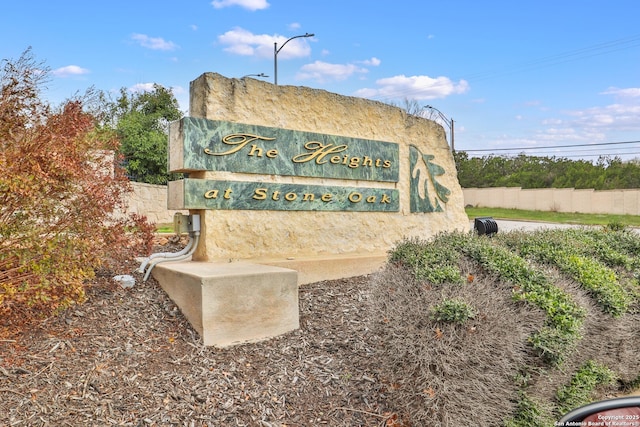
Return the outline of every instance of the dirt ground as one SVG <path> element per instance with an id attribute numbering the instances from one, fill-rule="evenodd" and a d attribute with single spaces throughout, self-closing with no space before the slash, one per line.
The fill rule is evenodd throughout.
<path id="1" fill-rule="evenodd" d="M 300 329 L 272 340 L 222 349 L 206 347 L 175 305 L 151 277 L 146 283 L 139 274 L 134 288 L 124 289 L 112 280 L 113 271 L 95 279 L 88 287 L 88 302 L 70 310 L 60 317 L 47 319 L 29 330 L 6 332 L 0 341 L 0 426 L 303 426 L 320 425 L 343 426 L 401 426 L 392 409 L 387 407 L 387 385 L 376 371 L 375 348 L 379 340 L 367 327 L 366 307 L 368 278 L 362 277 L 306 285 L 300 289 Z"/>
<path id="2" fill-rule="evenodd" d="M 87 285 L 88 301 L 67 311 L 61 316 L 46 319 L 26 330 L 11 327 L 0 335 L 0 426 L 257 426 L 261 427 L 354 426 L 409 427 L 391 404 L 390 394 L 394 389 L 379 370 L 382 340 L 370 328 L 371 307 L 369 303 L 371 278 L 367 276 L 304 285 L 299 289 L 300 329 L 272 340 L 223 349 L 204 347 L 200 338 L 153 278 L 143 283 L 141 274 L 135 274 L 136 286 L 124 289 L 112 279 L 115 274 L 131 274 L 139 265 L 132 262 L 117 271 L 104 272 Z M 181 244 L 162 241 L 164 250 L 176 251 Z"/>

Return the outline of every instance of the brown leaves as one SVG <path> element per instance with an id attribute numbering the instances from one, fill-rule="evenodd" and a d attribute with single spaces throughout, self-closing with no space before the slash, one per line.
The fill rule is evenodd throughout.
<path id="1" fill-rule="evenodd" d="M 439 327 L 436 327 L 435 332 L 435 339 L 440 339 L 442 338 L 444 334 Z"/>
<path id="2" fill-rule="evenodd" d="M 383 414 L 385 418 L 384 426 L 388 427 L 410 427 L 410 424 L 407 423 L 396 413 L 387 412 Z"/>
<path id="3" fill-rule="evenodd" d="M 117 258 L 123 253 L 129 257 L 134 249 L 140 256 L 150 248 L 150 231 L 145 219 L 140 217 L 121 220 L 116 218 L 130 184 L 112 156 L 104 152 L 103 148 L 116 148 L 114 133 L 97 128 L 97 119 L 85 110 L 81 99 L 70 100 L 55 112 L 38 98 L 40 78 L 33 74 L 33 60 L 27 54 L 15 63 L 8 62 L 0 72 L 0 146 L 0 237 L 0 312 L 30 312 L 45 315 L 59 311 L 84 299 L 83 283 L 105 259 Z"/>

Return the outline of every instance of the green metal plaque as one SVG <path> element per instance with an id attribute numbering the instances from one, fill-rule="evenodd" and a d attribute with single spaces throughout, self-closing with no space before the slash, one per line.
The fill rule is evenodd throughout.
<path id="1" fill-rule="evenodd" d="M 186 179 L 179 181 L 183 184 L 184 209 L 256 210 L 319 211 L 386 212 L 399 212 L 399 192 L 395 189 L 331 186 L 264 182 L 252 182 L 194 179 Z"/>
<path id="2" fill-rule="evenodd" d="M 438 182 L 439 177 L 445 173 L 444 168 L 433 162 L 435 156 L 428 154 L 423 154 L 416 146 L 410 145 L 410 212 L 414 213 L 419 212 L 439 212 L 443 211 L 443 206 L 448 202 L 451 191 L 447 188 Z"/>
<path id="3" fill-rule="evenodd" d="M 295 176 L 330 178 L 390 182 L 397 182 L 399 178 L 399 147 L 396 143 L 339 136 L 206 119 L 187 117 L 180 120 L 180 133 L 183 145 L 181 167 L 173 172 L 204 171 L 220 171 Z"/>

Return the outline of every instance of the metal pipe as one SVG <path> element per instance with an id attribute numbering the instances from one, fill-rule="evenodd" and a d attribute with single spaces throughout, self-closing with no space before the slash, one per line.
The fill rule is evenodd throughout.
<path id="1" fill-rule="evenodd" d="M 163 262 L 174 261 L 179 261 L 190 257 L 196 250 L 199 239 L 199 233 L 197 233 L 192 237 L 190 234 L 190 242 L 193 241 L 191 248 L 189 251 L 179 256 L 170 258 L 157 258 L 153 260 L 149 263 L 149 267 L 146 272 L 144 276 L 143 281 L 147 280 L 153 268 L 158 264 Z"/>
<path id="2" fill-rule="evenodd" d="M 194 242 L 193 239 L 190 238 L 187 244 L 183 249 L 178 252 L 163 252 L 151 254 L 148 258 L 143 261 L 138 269 L 138 272 L 144 273 L 148 263 L 153 259 L 158 258 L 175 258 L 189 252 Z"/>
<path id="3" fill-rule="evenodd" d="M 143 281 L 146 281 L 155 265 L 161 262 L 176 261 L 185 259 L 191 256 L 195 251 L 198 244 L 200 232 L 200 214 L 189 215 L 186 219 L 187 223 L 182 221 L 183 214 L 177 213 L 174 216 L 174 226 L 179 236 L 186 225 L 189 231 L 189 240 L 185 248 L 177 252 L 162 252 L 153 254 L 143 261 L 137 271 L 144 274 Z"/>

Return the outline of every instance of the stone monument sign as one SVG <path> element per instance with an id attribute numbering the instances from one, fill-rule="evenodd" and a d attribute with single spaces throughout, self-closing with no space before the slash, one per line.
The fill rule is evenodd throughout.
<path id="1" fill-rule="evenodd" d="M 172 125 L 169 162 L 171 171 L 189 173 L 187 179 L 169 184 L 170 209 L 190 209 L 203 215 L 203 237 L 193 260 L 208 261 L 258 260 L 276 263 L 320 256 L 338 258 L 383 256 L 403 237 L 428 237 L 443 231 L 469 229 L 468 221 L 452 155 L 441 126 L 432 121 L 408 114 L 402 109 L 378 102 L 303 87 L 279 86 L 252 79 L 229 79 L 213 73 L 205 73 L 190 84 L 190 116 Z"/>
<path id="2" fill-rule="evenodd" d="M 252 79 L 230 79 L 214 73 L 205 73 L 190 83 L 190 116 L 170 125 L 169 167 L 171 172 L 185 172 L 186 178 L 169 184 L 169 209 L 184 210 L 199 214 L 201 219 L 201 236 L 191 262 L 199 269 L 226 270 L 240 264 L 239 271 L 247 271 L 247 265 L 266 267 L 270 273 L 297 271 L 297 285 L 317 281 L 370 273 L 383 265 L 389 251 L 400 239 L 414 237 L 426 239 L 443 231 L 470 229 L 453 158 L 442 127 L 433 121 L 408 114 L 403 109 L 378 102 L 297 86 L 278 86 Z M 172 263 L 158 266 L 155 276 L 168 282 Z M 181 263 L 177 276 L 184 277 L 189 263 Z"/>

